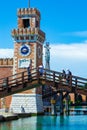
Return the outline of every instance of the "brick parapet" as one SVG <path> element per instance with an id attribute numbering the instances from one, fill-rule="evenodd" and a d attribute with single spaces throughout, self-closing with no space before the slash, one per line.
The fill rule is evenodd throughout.
<path id="1" fill-rule="evenodd" d="M 13 66 L 7 66 L 9 67 L 5 66 L 1 67 L 0 65 L 0 79 L 3 78 L 10 76 L 13 74 Z"/>
<path id="2" fill-rule="evenodd" d="M 32 16 L 35 15 L 39 17 L 40 18 L 41 17 L 40 14 L 39 10 L 38 10 L 35 8 L 19 8 L 17 12 L 17 14 L 19 17 L 29 15 L 31 16 L 32 14 Z"/>
<path id="3" fill-rule="evenodd" d="M 2 59 L 1 57 L 0 62 L 0 67 L 4 66 L 8 67 L 9 66 L 13 66 L 13 58 L 8 58 Z"/>
<path id="4" fill-rule="evenodd" d="M 12 37 L 24 36 L 35 35 L 40 35 L 44 40 L 45 38 L 45 33 L 39 29 L 37 28 L 19 28 L 17 29 L 13 29 L 11 33 L 12 35 Z"/>

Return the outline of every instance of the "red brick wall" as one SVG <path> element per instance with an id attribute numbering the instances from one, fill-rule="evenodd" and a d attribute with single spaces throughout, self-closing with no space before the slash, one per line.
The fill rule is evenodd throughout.
<path id="1" fill-rule="evenodd" d="M 11 103 L 12 97 L 13 96 L 7 96 L 5 101 L 6 105 L 6 108 L 9 108 Z"/>
<path id="2" fill-rule="evenodd" d="M 13 74 L 13 66 L 0 66 L 0 79 L 6 77 L 7 77 Z"/>
<path id="3" fill-rule="evenodd" d="M 6 77 L 7 77 L 13 74 L 13 66 L 0 66 L 0 79 Z M 5 105 L 8 109 L 10 107 L 10 103 L 11 103 L 12 96 L 7 96 L 9 97 L 5 97 Z M 1 100 L 0 102 L 0 109 L 1 107 Z"/>

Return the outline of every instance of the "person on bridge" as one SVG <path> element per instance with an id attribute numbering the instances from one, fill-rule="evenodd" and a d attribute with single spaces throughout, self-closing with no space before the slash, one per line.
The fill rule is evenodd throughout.
<path id="1" fill-rule="evenodd" d="M 66 75 L 66 80 L 69 85 L 71 81 L 71 79 L 72 73 L 68 68 Z"/>
<path id="2" fill-rule="evenodd" d="M 66 73 L 64 69 L 62 71 L 62 78 L 65 79 L 66 79 Z"/>
<path id="3" fill-rule="evenodd" d="M 44 67 L 43 64 L 39 66 L 39 70 L 40 76 L 43 76 L 44 71 Z"/>
<path id="4" fill-rule="evenodd" d="M 62 80 L 65 84 L 66 82 L 66 73 L 64 69 L 62 71 Z"/>

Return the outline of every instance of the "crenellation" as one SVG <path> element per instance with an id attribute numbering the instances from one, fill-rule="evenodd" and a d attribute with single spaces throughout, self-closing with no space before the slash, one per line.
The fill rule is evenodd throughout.
<path id="1" fill-rule="evenodd" d="M 0 62 L 0 66 L 10 66 L 8 65 L 13 66 L 13 58 L 4 58 L 2 59 L 1 57 Z"/>
<path id="2" fill-rule="evenodd" d="M 24 29 L 23 27 L 23 34 L 26 35 L 27 33 L 27 28 Z"/>
<path id="3" fill-rule="evenodd" d="M 25 15 L 25 9 L 23 7 L 21 10 L 21 15 Z"/>
<path id="4" fill-rule="evenodd" d="M 28 8 L 25 8 L 25 14 L 28 14 Z"/>
<path id="5" fill-rule="evenodd" d="M 35 8 L 19 8 L 17 12 L 17 15 L 20 17 L 24 15 L 24 16 L 27 15 L 35 15 L 39 17 L 40 19 L 40 12 Z"/>
<path id="6" fill-rule="evenodd" d="M 23 29 L 21 27 L 19 30 L 19 34 L 22 35 L 23 33 Z"/>
<path id="7" fill-rule="evenodd" d="M 0 65 L 3 65 L 3 59 L 0 59 Z"/>
<path id="8" fill-rule="evenodd" d="M 26 36 L 34 34 L 38 34 L 42 36 L 44 40 L 45 36 L 45 33 L 37 28 L 19 28 L 21 29 L 17 28 L 19 29 L 13 29 L 11 33 L 12 35 L 12 37 L 25 36 L 26 34 Z"/>

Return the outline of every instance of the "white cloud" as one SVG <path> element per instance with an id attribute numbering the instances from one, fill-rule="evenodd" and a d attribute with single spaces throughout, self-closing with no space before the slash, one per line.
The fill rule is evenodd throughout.
<path id="1" fill-rule="evenodd" d="M 0 49 L 0 58 L 13 58 L 13 49 Z"/>
<path id="2" fill-rule="evenodd" d="M 87 41 L 82 42 L 84 43 L 78 43 L 64 44 L 66 43 L 62 44 L 61 43 L 55 44 L 51 44 L 50 47 L 51 47 L 50 52 L 51 53 L 50 56 L 50 65 L 52 70 L 62 71 L 60 70 L 65 69 L 70 69 L 74 75 L 77 75 L 83 77 L 87 77 L 87 70 L 86 72 L 87 68 Z"/>
<path id="3" fill-rule="evenodd" d="M 50 47 L 51 48 L 50 51 L 50 65 L 52 70 L 62 71 L 60 70 L 65 69 L 70 69 L 74 75 L 82 76 L 83 77 L 87 77 L 87 41 L 82 42 L 84 43 L 77 43 L 65 44 L 65 43 L 63 44 L 59 43 L 55 44 L 51 44 Z M 0 58 L 12 58 L 13 56 L 13 49 L 0 49 Z M 43 56 L 45 57 L 45 53 Z M 45 64 L 45 61 L 44 62 Z"/>
<path id="4" fill-rule="evenodd" d="M 87 37 L 87 31 L 79 31 L 75 32 L 65 32 L 60 35 L 70 36 L 74 36 L 83 37 Z"/>
<path id="5" fill-rule="evenodd" d="M 63 57 L 71 59 L 79 59 L 77 60 L 82 59 L 83 59 L 87 60 L 87 43 L 81 43 L 77 44 L 79 43 L 75 43 L 73 44 L 52 44 L 51 47 L 51 56 L 57 56 L 55 57 L 59 56 L 57 57 Z"/>

